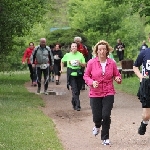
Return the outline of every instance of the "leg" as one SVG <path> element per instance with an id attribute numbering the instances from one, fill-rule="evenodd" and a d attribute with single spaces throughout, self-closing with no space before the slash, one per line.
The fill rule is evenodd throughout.
<path id="1" fill-rule="evenodd" d="M 33 71 L 32 64 L 28 64 L 28 66 L 30 73 L 30 78 L 33 84 Z"/>
<path id="2" fill-rule="evenodd" d="M 93 122 L 95 123 L 95 127 L 98 128 L 102 127 L 101 126 L 102 118 L 102 98 L 98 97 L 100 98 L 97 97 L 93 97 L 95 98 L 90 98 L 90 105 L 92 110 L 93 118 Z"/>
<path id="3" fill-rule="evenodd" d="M 109 95 L 105 97 L 102 99 L 102 120 L 103 118 L 102 124 L 101 139 L 104 140 L 109 139 L 109 132 L 111 120 L 111 111 L 113 107 L 114 99 L 114 95 Z"/>
<path id="4" fill-rule="evenodd" d="M 33 68 L 33 85 L 36 86 L 37 86 L 37 68 L 35 68 L 37 67 Z"/>
<path id="5" fill-rule="evenodd" d="M 37 78 L 38 88 L 37 93 L 40 93 L 41 87 L 41 83 L 42 71 L 40 67 L 37 67 Z"/>
<path id="6" fill-rule="evenodd" d="M 70 83 L 72 90 L 72 95 L 73 99 L 75 102 L 75 107 L 77 111 L 80 111 L 80 105 L 79 94 L 80 94 L 78 89 L 77 78 L 77 77 L 70 76 Z"/>
<path id="7" fill-rule="evenodd" d="M 48 83 L 49 77 L 49 67 L 45 68 L 47 69 L 43 69 L 44 79 L 44 91 L 47 96 L 48 92 L 47 94 L 48 85 L 49 81 Z"/>
<path id="8" fill-rule="evenodd" d="M 140 126 L 138 130 L 138 132 L 140 135 L 144 135 L 146 131 L 146 127 L 148 124 L 148 122 L 150 118 L 150 108 L 143 108 L 143 110 L 142 119 L 143 119 Z"/>

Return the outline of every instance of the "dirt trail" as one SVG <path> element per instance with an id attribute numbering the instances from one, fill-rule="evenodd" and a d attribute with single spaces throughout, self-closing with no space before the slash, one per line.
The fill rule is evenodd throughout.
<path id="1" fill-rule="evenodd" d="M 49 90 L 52 90 L 64 93 L 61 95 L 40 95 L 44 101 L 46 105 L 43 109 L 42 107 L 43 112 L 51 118 L 56 125 L 56 129 L 58 132 L 58 136 L 61 140 L 65 150 L 105 150 L 109 149 L 114 150 L 150 150 L 150 128 L 148 125 L 146 134 L 143 136 L 137 135 L 137 130 L 140 124 L 142 111 L 140 102 L 138 101 L 136 96 L 129 95 L 125 93 L 117 91 L 115 97 L 115 101 L 111 116 L 112 120 L 110 131 L 110 140 L 112 144 L 109 146 L 103 146 L 101 143 L 100 136 L 94 137 L 92 134 L 92 129 L 94 124 L 92 121 L 92 116 L 90 107 L 89 102 L 88 93 L 88 89 L 84 91 L 81 91 L 81 97 L 80 95 L 81 103 L 81 111 L 76 111 L 72 109 L 71 100 L 71 91 L 68 91 L 66 87 L 66 74 L 61 75 L 61 85 L 55 85 L 55 83 L 50 82 L 49 86 Z M 37 88 L 35 87 L 31 87 L 30 83 L 26 83 L 26 88 L 31 92 L 35 92 Z"/>

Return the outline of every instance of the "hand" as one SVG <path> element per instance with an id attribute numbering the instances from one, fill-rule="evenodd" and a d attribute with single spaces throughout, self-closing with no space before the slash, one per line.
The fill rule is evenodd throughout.
<path id="1" fill-rule="evenodd" d="M 35 64 L 32 64 L 32 67 L 35 68 Z"/>
<path id="2" fill-rule="evenodd" d="M 23 66 L 25 63 L 26 62 L 22 62 Z"/>
<path id="3" fill-rule="evenodd" d="M 61 68 L 60 73 L 63 73 L 63 69 L 62 70 Z"/>
<path id="4" fill-rule="evenodd" d="M 53 70 L 53 66 L 50 66 L 50 70 Z"/>
<path id="5" fill-rule="evenodd" d="M 116 78 L 115 76 L 115 80 L 117 83 L 121 83 L 121 79 L 118 75 Z"/>
<path id="6" fill-rule="evenodd" d="M 93 81 L 93 87 L 96 88 L 98 87 L 98 82 L 97 81 Z"/>

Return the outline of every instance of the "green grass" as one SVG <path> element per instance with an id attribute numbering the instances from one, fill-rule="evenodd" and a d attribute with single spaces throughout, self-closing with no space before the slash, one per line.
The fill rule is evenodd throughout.
<path id="1" fill-rule="evenodd" d="M 63 150 L 63 148 L 58 138 L 55 130 L 55 126 L 51 119 L 47 116 L 44 115 L 42 111 L 38 109 L 40 106 L 44 107 L 44 103 L 41 98 L 36 95 L 33 93 L 29 93 L 25 87 L 24 88 L 24 83 L 29 80 L 29 76 L 28 73 L 22 74 L 2 74 L 1 72 L 0 77 L 0 150 Z"/>
<path id="2" fill-rule="evenodd" d="M 136 95 L 139 87 L 139 83 L 140 85 L 138 77 L 134 75 L 133 77 L 125 78 L 122 77 L 122 84 L 117 84 L 116 82 L 114 83 L 115 87 L 115 89 L 122 91 L 129 94 Z"/>

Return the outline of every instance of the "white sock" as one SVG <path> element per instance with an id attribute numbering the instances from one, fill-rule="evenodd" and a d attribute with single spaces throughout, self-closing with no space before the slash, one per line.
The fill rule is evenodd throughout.
<path id="1" fill-rule="evenodd" d="M 148 121 L 143 121 L 144 124 L 148 124 Z"/>

